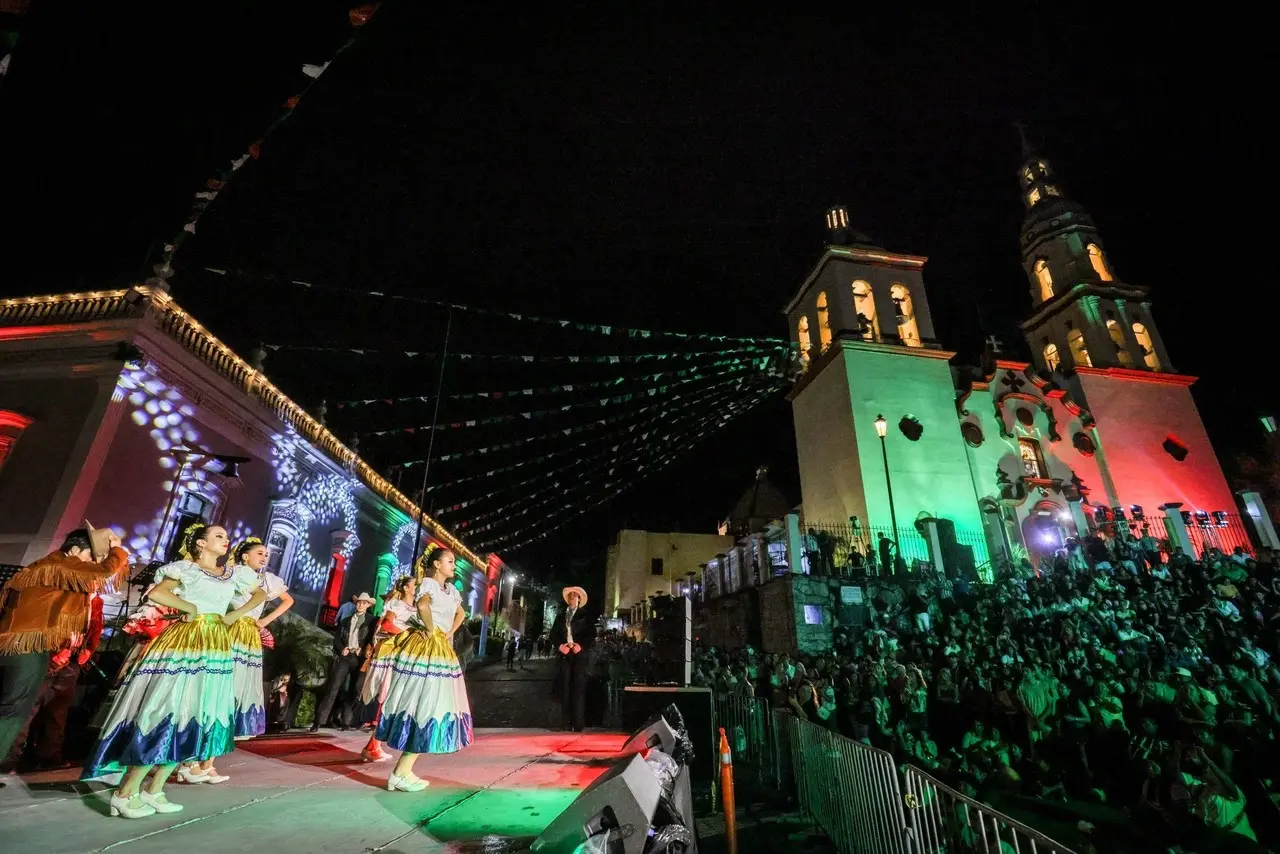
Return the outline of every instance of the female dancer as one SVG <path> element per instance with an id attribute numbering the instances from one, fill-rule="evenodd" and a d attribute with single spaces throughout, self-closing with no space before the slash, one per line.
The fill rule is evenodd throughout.
<path id="1" fill-rule="evenodd" d="M 394 637 L 406 630 L 415 614 L 416 579 L 411 575 L 397 579 L 387 599 L 386 608 L 376 636 L 371 660 L 366 663 L 367 673 L 361 693 L 361 701 L 366 704 L 377 700 L 378 709 L 373 722 L 374 731 L 362 752 L 362 760 L 368 762 L 384 761 L 390 758 L 385 752 L 377 738 L 376 730 L 389 682 L 391 656 L 394 651 Z"/>
<path id="2" fill-rule="evenodd" d="M 385 784 L 389 791 L 419 792 L 429 784 L 413 774 L 413 765 L 419 753 L 454 753 L 473 741 L 473 723 L 462 670 L 452 645 L 453 634 L 465 619 L 461 598 L 451 582 L 454 574 L 455 555 L 445 548 L 435 548 L 426 559 L 429 576 L 421 582 L 416 615 L 406 631 L 394 638 L 394 651 L 390 657 L 389 682 L 375 737 L 390 747 L 404 751 Z"/>
<path id="3" fill-rule="evenodd" d="M 264 733 L 266 728 L 265 696 L 263 686 L 263 647 L 274 642 L 266 627 L 290 609 L 294 603 L 283 580 L 265 569 L 270 553 L 260 538 L 249 537 L 235 547 L 231 552 L 232 564 L 237 567 L 247 567 L 258 578 L 265 598 L 236 621 L 230 630 L 234 669 L 234 689 L 235 707 L 234 730 L 236 740 L 245 740 Z M 214 758 L 178 771 L 179 779 L 185 782 L 218 784 L 230 779 L 228 775 L 219 774 L 214 766 Z M 232 610 L 240 610 L 251 596 L 247 591 L 235 594 L 230 604 Z M 262 613 L 267 603 L 278 598 L 281 603 L 266 616 Z"/>
<path id="4" fill-rule="evenodd" d="M 183 612 L 182 620 L 172 622 L 145 650 L 113 703 L 97 743 L 86 762 L 85 777 L 128 768 L 110 801 L 110 814 L 130 818 L 181 811 L 182 807 L 168 801 L 162 789 L 178 763 L 203 760 L 233 751 L 233 670 L 229 626 L 264 600 L 255 574 L 247 569 L 220 568 L 216 562 L 228 551 L 228 537 L 224 528 L 196 523 L 183 532 L 183 559 L 159 568 L 157 575 L 163 579 L 148 594 L 154 602 Z M 253 591 L 240 610 L 226 612 L 233 595 Z M 141 783 L 153 766 L 159 766 L 143 791 Z"/>

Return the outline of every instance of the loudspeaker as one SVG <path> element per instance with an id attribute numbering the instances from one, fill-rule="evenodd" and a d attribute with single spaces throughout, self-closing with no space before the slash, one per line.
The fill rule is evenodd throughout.
<path id="1" fill-rule="evenodd" d="M 607 834 L 608 840 L 605 845 L 590 850 L 614 854 L 644 854 L 652 819 L 662 796 L 661 786 L 653 772 L 638 754 L 617 763 L 594 781 L 558 816 L 551 822 L 529 849 L 534 854 L 572 854 L 578 846 L 590 838 Z"/>
<path id="2" fill-rule="evenodd" d="M 639 731 L 647 727 L 652 717 L 659 715 L 670 705 L 675 705 L 679 711 L 695 755 L 689 764 L 693 779 L 698 785 L 708 785 L 716 779 L 716 761 L 718 743 L 713 736 L 712 696 L 708 687 L 628 686 L 624 689 L 621 701 L 621 721 L 623 730 Z"/>
<path id="3" fill-rule="evenodd" d="M 646 638 L 651 644 L 649 660 L 642 675 L 648 684 L 665 684 L 688 685 L 691 679 L 692 640 L 691 636 L 692 620 L 691 600 L 686 597 L 659 596 L 652 601 L 652 614 L 646 627 Z"/>
<path id="4" fill-rule="evenodd" d="M 620 752 L 624 754 L 638 753 L 655 747 L 670 756 L 676 755 L 676 748 L 679 738 L 664 716 L 660 718 L 634 733 L 626 742 Z"/>

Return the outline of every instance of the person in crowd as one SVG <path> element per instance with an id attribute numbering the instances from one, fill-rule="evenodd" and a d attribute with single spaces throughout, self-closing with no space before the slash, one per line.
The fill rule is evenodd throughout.
<path id="1" fill-rule="evenodd" d="M 417 755 L 455 753 L 474 741 L 472 717 L 462 667 L 453 648 L 453 636 L 467 616 L 453 582 L 456 557 L 450 549 L 434 548 L 425 558 L 427 574 L 419 586 L 415 615 L 407 629 L 394 638 L 395 650 L 389 659 L 386 697 L 375 735 L 389 747 L 402 752 L 385 785 L 389 791 L 420 792 L 429 784 L 412 773 Z"/>
<path id="2" fill-rule="evenodd" d="M 563 589 L 562 596 L 566 606 L 555 619 L 550 634 L 551 642 L 559 654 L 557 680 L 561 693 L 561 716 L 564 727 L 568 730 L 581 733 L 585 728 L 587 691 L 590 674 L 590 650 L 596 634 L 593 621 L 586 612 L 587 596 L 584 588 L 572 586 Z"/>
<path id="3" fill-rule="evenodd" d="M 514 665 L 520 644 L 518 635 L 513 633 L 508 639 L 504 647 L 505 666 L 507 671 L 514 671 Z"/>
<path id="4" fill-rule="evenodd" d="M 337 703 L 339 726 L 344 731 L 349 728 L 352 708 L 358 698 L 356 683 L 359 677 L 364 653 L 372 645 L 378 622 L 369 609 L 377 602 L 365 591 L 355 597 L 355 607 L 350 616 L 338 623 L 334 631 L 334 655 L 310 731 L 314 733 L 323 725 L 327 725 Z"/>
<path id="5" fill-rule="evenodd" d="M 230 543 L 224 528 L 196 522 L 183 533 L 182 559 L 157 569 L 160 580 L 147 596 L 155 602 L 182 611 L 183 618 L 172 623 L 147 647 L 114 700 L 96 744 L 85 763 L 86 779 L 124 769 L 124 776 L 110 800 L 110 815 L 131 818 L 181 811 L 182 807 L 167 800 L 164 785 L 178 764 L 204 761 L 234 750 L 234 668 L 229 627 L 264 600 L 257 575 L 246 567 L 218 566 Z M 249 593 L 240 609 L 227 610 L 234 596 Z M 155 772 L 143 788 L 144 780 L 154 767 Z"/>
<path id="6" fill-rule="evenodd" d="M 390 758 L 376 736 L 376 728 L 389 684 L 391 658 L 395 651 L 395 638 L 408 629 L 410 623 L 416 615 L 417 583 L 415 575 L 406 575 L 396 581 L 387 596 L 386 605 L 369 655 L 366 661 L 360 696 L 361 701 L 366 705 L 376 703 L 370 739 L 362 751 L 362 761 L 369 762 L 385 761 Z M 424 557 L 419 563 L 419 568 L 425 573 Z"/>
<path id="7" fill-rule="evenodd" d="M 20 570 L 0 590 L 0 760 L 8 757 L 28 723 L 54 658 L 65 659 L 58 670 L 75 663 L 75 674 L 88 660 L 83 642 L 90 629 L 93 598 L 102 585 L 121 583 L 128 569 L 128 557 L 118 536 L 110 529 L 94 529 L 86 523 L 86 528 L 74 530 L 66 536 L 60 548 Z M 54 692 L 65 700 L 68 689 L 63 676 Z M 50 739 L 49 751 L 61 749 L 61 727 L 57 739 Z M 74 679 L 69 688 L 74 691 Z"/>
<path id="8" fill-rule="evenodd" d="M 900 764 L 914 765 L 954 786 L 988 800 L 1017 795 L 1127 811 L 1150 850 L 1252 850 L 1255 842 L 1280 849 L 1280 794 L 1274 785 L 1280 752 L 1280 671 L 1280 595 L 1276 557 L 1270 550 L 1204 548 L 1198 558 L 1156 539 L 1145 526 L 1141 537 L 1108 531 L 1073 542 L 1038 573 L 1023 573 L 1013 563 L 994 582 L 955 589 L 949 598 L 937 582 L 910 580 L 911 592 L 874 601 L 867 627 L 835 629 L 833 650 L 818 654 L 696 647 L 694 681 L 722 695 L 744 698 L 739 682 L 748 673 L 759 701 L 855 739 L 892 751 Z M 921 620 L 921 600 L 931 619 Z"/>

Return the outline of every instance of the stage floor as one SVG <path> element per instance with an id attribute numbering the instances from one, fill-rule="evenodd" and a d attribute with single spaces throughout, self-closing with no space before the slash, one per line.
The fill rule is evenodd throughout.
<path id="1" fill-rule="evenodd" d="M 421 756 L 414 770 L 432 785 L 420 794 L 387 792 L 384 784 L 392 763 L 362 764 L 358 756 L 368 734 L 323 731 L 315 735 L 299 733 L 253 740 L 218 762 L 218 769 L 233 778 L 219 786 L 170 784 L 166 789 L 172 801 L 185 805 L 184 812 L 131 821 L 107 816 L 107 790 L 99 784 L 76 783 L 74 770 L 10 777 L 0 793 L 0 850 L 14 854 L 65 854 L 122 850 L 128 853 L 199 851 L 287 854 L 306 852 L 410 854 L 414 852 L 516 852 L 529 844 L 579 793 L 610 765 L 626 736 L 593 732 L 579 734 L 527 729 L 480 729 L 472 746 L 453 756 Z"/>

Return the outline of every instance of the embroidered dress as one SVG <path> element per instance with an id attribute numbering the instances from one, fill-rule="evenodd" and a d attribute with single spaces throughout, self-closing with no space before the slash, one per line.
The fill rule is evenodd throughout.
<path id="1" fill-rule="evenodd" d="M 361 696 L 362 702 L 367 704 L 376 700 L 380 703 L 385 701 L 391 669 L 391 657 L 395 650 L 395 638 L 409 628 L 410 622 L 416 615 L 414 606 L 400 599 L 393 599 L 387 605 L 383 617 L 383 621 L 389 620 L 398 631 L 394 634 L 389 635 L 381 633 L 376 637 L 375 653 L 362 689 Z"/>
<path id="2" fill-rule="evenodd" d="M 245 573 L 259 582 L 266 595 L 266 599 L 229 628 L 234 663 L 233 688 L 235 701 L 234 734 L 237 739 L 264 734 L 266 727 L 265 698 L 263 684 L 263 639 L 256 621 L 263 613 L 267 603 L 278 598 L 288 588 L 281 578 L 266 570 L 259 576 L 250 566 L 235 566 L 236 574 Z M 245 588 L 250 579 L 239 579 L 239 590 L 230 603 L 229 611 L 243 607 L 253 593 L 253 587 Z"/>
<path id="3" fill-rule="evenodd" d="M 233 751 L 234 720 L 233 669 L 230 635 L 222 620 L 234 595 L 251 591 L 258 584 L 256 575 L 227 571 L 214 577 L 193 562 L 183 560 L 169 564 L 156 571 L 159 577 L 177 579 L 176 595 L 196 606 L 198 614 L 189 622 L 175 621 L 149 643 L 120 689 L 102 727 L 100 739 L 85 762 L 85 778 L 95 777 L 131 766 L 201 761 Z"/>
<path id="4" fill-rule="evenodd" d="M 432 618 L 436 627 L 428 630 L 412 620 L 409 629 L 393 638 L 393 652 L 387 658 L 389 674 L 382 714 L 375 737 L 389 747 L 413 753 L 453 753 L 470 744 L 473 739 L 473 723 L 461 665 L 442 628 L 451 628 L 461 597 L 452 586 L 443 587 L 429 577 L 420 584 L 420 595 L 430 595 Z"/>

